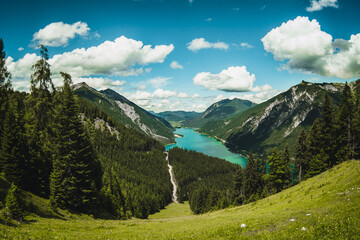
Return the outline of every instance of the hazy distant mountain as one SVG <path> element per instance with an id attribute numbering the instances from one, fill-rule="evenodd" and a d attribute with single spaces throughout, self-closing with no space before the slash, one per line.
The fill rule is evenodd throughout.
<path id="1" fill-rule="evenodd" d="M 168 121 L 177 122 L 178 122 L 190 119 L 200 115 L 201 113 L 196 112 L 192 111 L 191 112 L 183 111 L 163 111 L 165 112 L 155 113 L 156 115 L 161 117 Z"/>
<path id="2" fill-rule="evenodd" d="M 203 129 L 209 129 L 215 126 L 219 123 L 223 123 L 227 119 L 235 116 L 256 105 L 256 104 L 252 102 L 247 100 L 243 100 L 235 98 L 234 100 L 226 99 L 213 104 L 209 107 L 202 114 L 195 117 L 187 120 L 183 122 L 183 126 Z"/>
<path id="3" fill-rule="evenodd" d="M 98 107 L 113 118 L 128 127 L 131 127 L 164 143 L 169 143 L 174 141 L 173 128 L 165 119 L 154 115 L 148 112 L 135 104 L 116 92 L 110 89 L 107 89 L 102 91 L 98 91 L 92 88 L 84 82 L 74 85 L 74 92 L 80 97 L 85 99 Z"/>

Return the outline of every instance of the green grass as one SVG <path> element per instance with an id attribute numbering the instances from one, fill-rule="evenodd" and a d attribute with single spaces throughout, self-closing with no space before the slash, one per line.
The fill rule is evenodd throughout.
<path id="1" fill-rule="evenodd" d="M 27 217 L 31 222 L 13 227 L 0 225 L 0 238 L 9 239 L 360 239 L 360 161 L 348 161 L 302 183 L 262 200 L 239 207 L 231 208 L 202 215 L 190 215 L 185 205 L 173 204 L 163 211 L 152 216 L 147 220 L 134 219 L 125 221 L 115 220 L 95 220 L 85 216 L 78 216 L 74 219 L 64 220 L 31 216 Z M 242 229 L 241 224 L 247 224 Z M 304 227 L 305 231 L 300 230 Z"/>
<path id="2" fill-rule="evenodd" d="M 158 219 L 175 218 L 184 217 L 193 215 L 193 214 L 190 209 L 190 207 L 188 201 L 187 201 L 183 203 L 172 203 L 166 207 L 166 208 L 155 214 L 149 216 L 149 219 Z"/>

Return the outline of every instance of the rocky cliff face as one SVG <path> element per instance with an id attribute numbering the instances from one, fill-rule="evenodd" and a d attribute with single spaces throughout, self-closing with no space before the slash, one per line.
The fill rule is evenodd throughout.
<path id="1" fill-rule="evenodd" d="M 260 153 L 264 150 L 268 152 L 274 147 L 283 148 L 287 143 L 291 148 L 296 144 L 297 138 L 302 128 L 310 128 L 315 119 L 321 116 L 322 106 L 326 91 L 334 103 L 339 104 L 341 97 L 342 84 L 334 84 L 330 83 L 316 84 L 303 82 L 278 95 L 273 98 L 246 111 L 228 120 L 219 127 L 213 130 L 211 134 L 226 140 L 226 146 L 235 152 L 250 151 Z"/>
<path id="2" fill-rule="evenodd" d="M 164 143 L 169 143 L 174 141 L 173 128 L 167 121 L 146 111 L 116 92 L 110 89 L 99 91 L 92 88 L 85 83 L 80 83 L 73 86 L 75 94 L 95 105 L 112 117 L 113 119 L 118 121 L 128 127 L 131 127 Z"/>

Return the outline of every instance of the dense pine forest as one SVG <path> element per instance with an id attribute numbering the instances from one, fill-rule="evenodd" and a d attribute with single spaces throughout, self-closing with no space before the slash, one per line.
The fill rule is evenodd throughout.
<path id="1" fill-rule="evenodd" d="M 99 216 L 115 217 L 124 219 L 132 217 L 145 218 L 150 214 L 160 210 L 171 201 L 171 186 L 162 144 L 151 138 L 143 135 L 118 123 L 101 110 L 83 100 L 79 100 L 73 93 L 71 77 L 68 73 L 61 73 L 64 83 L 61 88 L 55 88 L 52 81 L 47 49 L 40 45 L 41 59 L 34 64 L 33 68 L 34 72 L 31 77 L 31 86 L 29 94 L 12 90 L 11 77 L 5 66 L 5 55 L 3 42 L 0 38 L 0 66 L 1 72 L 0 93 L 0 147 L 0 170 L 6 180 L 12 184 L 7 196 L 0 200 L 6 216 L 22 220 L 24 214 L 17 214 L 16 210 L 21 212 L 21 200 L 18 193 L 19 188 L 50 200 L 50 204 L 54 212 L 59 208 L 75 212 L 82 212 Z"/>
<path id="2" fill-rule="evenodd" d="M 208 156 L 204 154 L 193 151 L 190 151 L 178 148 L 169 149 L 169 162 L 174 168 L 174 172 L 178 187 L 178 192 L 177 194 L 180 201 L 185 201 L 189 200 L 191 209 L 194 213 L 203 213 L 212 210 L 228 207 L 230 204 L 228 195 L 230 194 L 235 171 L 238 167 L 238 166 L 222 159 Z"/>

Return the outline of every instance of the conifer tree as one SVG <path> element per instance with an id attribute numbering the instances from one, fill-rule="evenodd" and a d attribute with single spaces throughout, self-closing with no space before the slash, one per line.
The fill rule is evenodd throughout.
<path id="1" fill-rule="evenodd" d="M 321 129 L 320 142 L 319 148 L 323 149 L 324 154 L 326 155 L 326 159 L 327 159 L 326 165 L 330 166 L 334 165 L 336 161 L 335 156 L 335 148 L 336 150 L 335 142 L 336 142 L 334 137 L 335 133 L 335 125 L 334 118 L 335 120 L 334 111 L 331 105 L 331 101 L 329 96 L 326 92 L 324 99 L 322 115 Z"/>
<path id="2" fill-rule="evenodd" d="M 79 116 L 79 111 L 76 100 L 71 88 L 71 78 L 69 74 L 61 73 L 64 79 L 64 85 L 61 92 L 57 94 L 58 99 L 57 106 L 55 110 L 54 125 L 55 137 L 54 141 L 56 150 L 53 156 L 53 166 L 51 175 L 50 194 L 50 199 L 52 206 L 57 207 L 80 211 L 86 211 L 89 207 L 94 206 L 96 199 L 96 185 L 94 179 L 96 175 L 94 169 L 95 160 L 91 144 L 85 133 L 82 123 Z"/>
<path id="3" fill-rule="evenodd" d="M 9 108 L 5 115 L 5 119 L 3 125 L 4 130 L 2 135 L 2 139 L 0 153 L 0 158 L 3 171 L 7 180 L 14 183 L 19 186 L 23 185 L 25 181 L 24 177 L 25 167 L 25 163 L 28 157 L 28 153 L 26 137 L 25 133 L 24 120 L 24 111 L 23 100 L 19 93 L 12 93 L 9 98 Z"/>
<path id="4" fill-rule="evenodd" d="M 1 148 L 2 136 L 2 135 L 4 131 L 3 126 L 5 119 L 5 115 L 7 111 L 8 105 L 8 91 L 11 86 L 10 80 L 11 76 L 11 74 L 7 71 L 7 67 L 5 66 L 6 56 L 4 49 L 4 46 L 2 38 L 0 38 L 0 146 Z M 1 163 L 0 166 L 0 172 L 2 168 L 2 167 Z"/>
<path id="5" fill-rule="evenodd" d="M 288 185 L 290 184 L 292 179 L 290 165 L 291 161 L 291 157 L 290 150 L 288 144 L 286 144 L 283 154 L 283 160 L 285 165 L 285 169 L 284 182 L 287 182 L 287 186 Z"/>
<path id="6" fill-rule="evenodd" d="M 52 148 L 51 137 L 53 135 L 51 125 L 52 122 L 53 108 L 52 102 L 55 89 L 51 79 L 51 75 L 50 66 L 48 62 L 48 54 L 47 50 L 44 46 L 40 45 L 41 59 L 36 62 L 32 67 L 34 71 L 31 77 L 31 93 L 26 100 L 26 129 L 30 156 L 27 162 L 26 168 L 32 173 L 26 177 L 29 179 L 28 184 L 25 188 L 43 197 L 48 197 L 49 193 L 49 178 L 52 164 L 51 163 Z M 51 86 L 51 92 L 49 89 Z"/>
<path id="7" fill-rule="evenodd" d="M 277 149 L 278 148 L 274 148 L 272 154 L 268 157 L 268 161 L 270 166 L 269 171 L 269 176 L 271 183 L 272 187 L 278 192 L 287 187 L 289 183 L 289 181 L 286 168 L 287 168 L 282 155 Z"/>
<path id="8" fill-rule="evenodd" d="M 244 171 L 243 187 L 245 196 L 248 200 L 253 194 L 257 194 L 260 189 L 260 178 L 258 170 L 258 164 L 257 164 L 253 155 L 251 151 L 246 167 Z"/>
<path id="9" fill-rule="evenodd" d="M 22 221 L 24 218 L 23 210 L 20 197 L 20 192 L 17 186 L 13 183 L 12 184 L 9 190 L 5 199 L 5 213 L 8 218 L 19 221 Z"/>
<path id="10" fill-rule="evenodd" d="M 353 104 L 353 100 L 351 90 L 346 82 L 344 89 L 342 93 L 342 100 L 337 120 L 336 149 L 337 151 L 335 155 L 336 157 L 336 164 L 340 163 L 340 162 L 348 160 L 353 156 L 352 147 L 352 136 L 351 129 L 352 131 L 353 108 L 354 108 Z"/>
<path id="11" fill-rule="evenodd" d="M 354 153 L 354 157 L 359 160 L 360 156 L 360 79 L 357 79 L 355 83 L 355 100 L 354 113 L 352 125 L 353 129 L 352 130 L 353 134 L 353 138 L 352 149 Z"/>
<path id="12" fill-rule="evenodd" d="M 301 182 L 304 175 L 306 174 L 308 167 L 309 156 L 308 149 L 307 135 L 305 129 L 302 129 L 302 130 L 299 136 L 296 147 L 296 158 L 295 165 L 296 173 L 298 173 L 298 181 Z"/>
<path id="13" fill-rule="evenodd" d="M 244 176 L 244 169 L 240 166 L 238 166 L 238 168 L 236 171 L 234 178 L 234 190 L 235 200 L 235 204 L 239 205 L 243 203 L 244 199 L 244 192 L 243 188 Z"/>
<path id="14" fill-rule="evenodd" d="M 304 175 L 303 173 L 304 178 L 308 178 L 320 173 L 327 169 L 328 165 L 325 163 L 329 162 L 328 157 L 330 157 L 326 154 L 325 154 L 321 139 L 322 139 L 321 132 L 321 124 L 319 119 L 316 119 L 314 122 L 309 134 L 308 139 L 308 148 L 309 158 L 308 167 L 305 173 Z"/>

